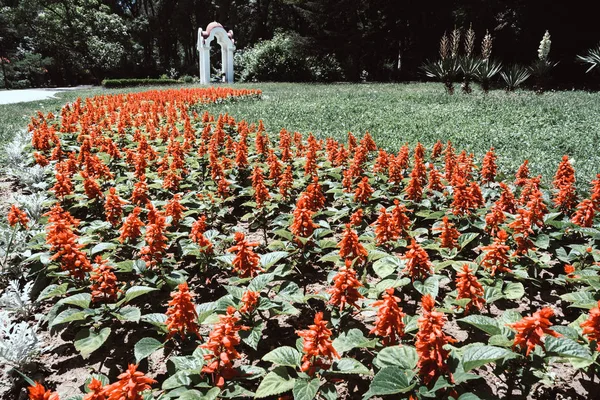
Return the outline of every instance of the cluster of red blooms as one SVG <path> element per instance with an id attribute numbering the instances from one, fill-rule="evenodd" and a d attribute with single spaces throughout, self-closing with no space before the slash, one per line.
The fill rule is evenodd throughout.
<path id="1" fill-rule="evenodd" d="M 457 295 L 457 300 L 464 299 L 470 299 L 470 300 L 465 307 L 465 314 L 469 313 L 473 310 L 481 310 L 485 303 L 485 299 L 483 298 L 484 292 L 484 288 L 478 281 L 476 276 L 470 268 L 468 264 L 464 264 L 461 271 L 457 273 L 456 279 Z"/>
<path id="2" fill-rule="evenodd" d="M 148 203 L 149 212 L 148 213 L 148 223 L 146 226 L 145 238 L 146 246 L 142 247 L 140 254 L 141 255 L 141 259 L 145 261 L 147 266 L 151 268 L 159 264 L 163 258 L 168 246 L 167 237 L 164 235 L 167 227 L 166 218 L 164 214 L 155 209 L 151 203 Z"/>
<path id="3" fill-rule="evenodd" d="M 253 277 L 264 270 L 259 266 L 260 260 L 260 256 L 251 249 L 259 245 L 259 244 L 246 241 L 244 233 L 240 232 L 235 232 L 234 239 L 236 244 L 227 250 L 226 252 L 235 253 L 235 257 L 232 263 L 233 265 L 233 271 L 237 273 L 242 278 Z"/>
<path id="4" fill-rule="evenodd" d="M 27 225 L 29 221 L 26 212 L 22 210 L 17 206 L 12 204 L 9 212 L 7 216 L 7 220 L 10 226 L 14 227 L 18 224 L 20 224 L 22 228 L 27 229 Z"/>
<path id="5" fill-rule="evenodd" d="M 254 191 L 254 196 L 257 208 L 262 208 L 267 200 L 271 197 L 267 188 L 264 182 L 263 172 L 260 167 L 256 166 L 253 171 L 252 176 L 252 184 Z"/>
<path id="6" fill-rule="evenodd" d="M 233 365 L 233 361 L 241 357 L 235 347 L 240 344 L 240 339 L 238 331 L 250 329 L 245 326 L 238 325 L 240 318 L 235 316 L 235 308 L 230 306 L 227 310 L 226 315 L 219 315 L 219 321 L 210 333 L 207 343 L 201 345 L 200 347 L 211 351 L 203 357 L 209 363 L 202 368 L 202 372 L 212 374 L 213 380 L 216 386 L 221 387 L 225 384 L 225 380 L 230 379 L 236 375 Z"/>
<path id="7" fill-rule="evenodd" d="M 398 297 L 394 296 L 394 288 L 390 288 L 385 291 L 382 300 L 375 301 L 372 305 L 374 307 L 378 307 L 377 315 L 374 328 L 369 333 L 383 337 L 382 341 L 385 346 L 391 346 L 398 343 L 404 334 L 405 325 L 403 321 L 404 314 L 399 306 L 400 300 Z"/>
<path id="8" fill-rule="evenodd" d="M 562 336 L 560 334 L 550 329 L 551 323 L 548 319 L 554 316 L 554 311 L 550 308 L 547 307 L 534 313 L 533 315 L 525 317 L 518 321 L 509 325 L 512 329 L 516 331 L 516 335 L 514 339 L 513 347 L 518 347 L 522 350 L 526 350 L 526 356 L 528 356 L 537 344 L 543 347 L 542 337 L 546 334 L 556 337 Z"/>
<path id="9" fill-rule="evenodd" d="M 443 313 L 439 312 L 434 309 L 435 301 L 429 294 L 422 297 L 422 313 L 417 322 L 419 330 L 416 336 L 415 346 L 419 357 L 418 364 L 419 374 L 427 386 L 438 377 L 448 372 L 447 359 L 450 351 L 444 348 L 447 344 L 454 343 L 455 339 L 447 335 L 442 331 L 447 318 Z"/>
<path id="10" fill-rule="evenodd" d="M 500 230 L 497 235 L 492 244 L 480 248 L 486 253 L 481 261 L 481 265 L 486 269 L 490 270 L 491 275 L 494 276 L 496 272 L 511 272 L 510 268 L 511 262 L 509 256 L 510 247 L 505 243 L 508 238 L 508 235 L 505 230 Z"/>
<path id="11" fill-rule="evenodd" d="M 411 243 L 408 247 L 408 251 L 400 258 L 406 260 L 406 268 L 402 271 L 409 275 L 413 281 L 416 280 L 423 280 L 431 275 L 433 266 L 426 251 L 417 243 L 415 239 L 411 239 Z"/>
<path id="12" fill-rule="evenodd" d="M 382 207 L 380 210 L 380 214 L 374 225 L 375 225 L 375 237 L 377 245 L 382 246 L 396 239 L 400 236 L 400 232 L 398 226 L 394 223 L 393 218 L 391 214 L 387 213 L 386 209 Z"/>
<path id="13" fill-rule="evenodd" d="M 114 187 L 111 187 L 107 196 L 104 208 L 105 210 L 106 219 L 114 228 L 120 224 L 123 211 L 122 206 L 127 203 L 118 196 Z"/>
<path id="14" fill-rule="evenodd" d="M 194 242 L 201 248 L 201 252 L 207 254 L 211 254 L 213 251 L 213 244 L 209 239 L 205 237 L 204 233 L 206 230 L 206 216 L 202 215 L 193 223 L 190 233 L 190 239 Z"/>
<path id="15" fill-rule="evenodd" d="M 483 160 L 482 164 L 481 173 L 481 177 L 482 183 L 489 183 L 494 181 L 496 176 L 497 171 L 497 167 L 496 162 L 497 157 L 494 151 L 493 146 L 486 154 Z"/>
<path id="16" fill-rule="evenodd" d="M 553 200 L 555 206 L 565 212 L 572 210 L 576 203 L 577 198 L 575 184 L 575 171 L 567 155 L 565 155 L 560 163 L 557 171 L 554 177 L 553 184 L 554 187 L 557 191 Z"/>
<path id="17" fill-rule="evenodd" d="M 346 228 L 343 235 L 342 239 L 338 245 L 340 249 L 339 254 L 342 259 L 346 259 L 353 260 L 358 259 L 359 262 L 362 262 L 368 255 L 368 253 L 364 246 L 360 243 L 359 238 L 357 234 L 352 228 L 350 224 L 346 224 Z"/>
<path id="18" fill-rule="evenodd" d="M 304 339 L 303 344 L 303 350 L 304 354 L 302 360 L 301 371 L 313 377 L 318 368 L 326 370 L 330 368 L 332 359 L 340 357 L 333 345 L 331 339 L 332 331 L 327 328 L 327 321 L 323 319 L 323 313 L 319 312 L 315 315 L 314 324 L 309 326 L 307 330 L 297 331 L 298 336 Z"/>
<path id="19" fill-rule="evenodd" d="M 114 273 L 114 268 L 108 264 L 108 260 L 103 260 L 101 256 L 96 256 L 95 261 L 97 267 L 93 269 L 90 275 L 90 281 L 91 283 L 90 288 L 93 302 L 112 302 L 116 301 L 119 291 L 117 284 L 118 282 L 116 275 Z"/>
<path id="20" fill-rule="evenodd" d="M 166 216 L 170 216 L 172 218 L 171 225 L 175 226 L 183 219 L 183 215 L 187 208 L 180 203 L 182 198 L 181 194 L 177 193 L 172 198 L 166 205 L 164 211 Z"/>
<path id="21" fill-rule="evenodd" d="M 290 228 L 291 233 L 298 237 L 307 238 L 311 236 L 313 232 L 318 226 L 313 222 L 312 215 L 314 214 L 309 205 L 309 199 L 307 194 L 302 194 L 299 198 L 293 213 L 293 222 Z"/>
<path id="22" fill-rule="evenodd" d="M 582 331 L 583 335 L 587 336 L 590 341 L 595 341 L 597 346 L 597 351 L 600 351 L 600 302 L 599 300 L 597 307 L 592 308 L 589 312 L 588 318 L 580 324 Z"/>
<path id="23" fill-rule="evenodd" d="M 356 279 L 356 272 L 352 267 L 352 261 L 346 258 L 345 265 L 340 267 L 337 274 L 333 277 L 333 286 L 327 291 L 331 295 L 329 303 L 341 309 L 342 311 L 346 304 L 347 304 L 358 309 L 361 308 L 355 303 L 363 297 L 357 289 L 363 285 Z"/>
<path id="24" fill-rule="evenodd" d="M 187 282 L 185 282 L 178 285 L 178 291 L 171 293 L 171 300 L 168 304 L 168 309 L 166 313 L 167 317 L 165 323 L 169 332 L 167 338 L 168 339 L 178 333 L 184 340 L 186 332 L 193 333 L 199 337 L 198 315 L 196 311 L 192 293 L 190 293 Z"/>
<path id="25" fill-rule="evenodd" d="M 448 216 L 443 216 L 442 223 L 441 227 L 435 228 L 434 227 L 434 231 L 440 232 L 440 244 L 442 248 L 446 248 L 451 249 L 460 247 L 457 240 L 459 238 L 460 234 L 453 224 L 449 221 Z"/>
<path id="26" fill-rule="evenodd" d="M 120 233 L 119 242 L 123 243 L 128 240 L 133 242 L 141 236 L 141 229 L 144 225 L 139 217 L 141 212 L 141 208 L 136 206 L 130 214 L 126 217 L 124 223 L 120 229 Z"/>
<path id="27" fill-rule="evenodd" d="M 241 302 L 243 304 L 239 311 L 243 314 L 250 314 L 255 310 L 258 305 L 260 297 L 260 293 L 254 291 L 248 290 L 242 295 Z"/>

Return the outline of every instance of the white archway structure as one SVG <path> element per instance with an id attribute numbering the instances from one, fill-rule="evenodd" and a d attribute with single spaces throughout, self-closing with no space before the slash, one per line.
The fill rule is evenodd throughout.
<path id="1" fill-rule="evenodd" d="M 235 47 L 233 37 L 233 31 L 226 31 L 220 23 L 216 22 L 212 22 L 207 26 L 206 30 L 198 29 L 198 37 L 197 48 L 199 52 L 200 76 L 200 80 L 201 84 L 210 84 L 210 45 L 215 37 L 218 43 L 221 47 L 223 82 L 231 83 L 234 81 L 233 68 L 233 58 Z"/>

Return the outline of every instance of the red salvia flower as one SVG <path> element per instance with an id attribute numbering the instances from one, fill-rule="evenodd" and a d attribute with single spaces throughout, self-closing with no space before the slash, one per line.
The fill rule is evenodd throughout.
<path id="1" fill-rule="evenodd" d="M 507 325 L 517 332 L 514 341 L 513 348 L 519 347 L 522 350 L 526 350 L 526 356 L 529 356 L 530 352 L 538 345 L 544 347 L 542 340 L 543 335 L 546 334 L 556 337 L 562 336 L 549 328 L 551 324 L 549 320 L 554 315 L 554 311 L 550 307 L 546 307 L 536 312 L 531 316 L 524 317 L 519 321 Z"/>
<path id="2" fill-rule="evenodd" d="M 436 159 L 442 154 L 443 150 L 443 144 L 439 139 L 434 145 L 432 149 L 431 158 L 431 159 L 435 160 Z"/>
<path id="3" fill-rule="evenodd" d="M 596 209 L 600 210 L 600 174 L 597 174 L 596 179 L 591 182 L 592 186 L 591 192 L 591 196 L 590 197 L 596 208 Z"/>
<path id="4" fill-rule="evenodd" d="M 254 196 L 257 208 L 262 208 L 265 202 L 271 197 L 268 190 L 265 185 L 262 170 L 259 166 L 255 166 L 252 175 L 252 184 L 254 191 Z"/>
<path id="5" fill-rule="evenodd" d="M 497 169 L 496 161 L 497 157 L 492 146 L 486 154 L 483 160 L 481 172 L 481 177 L 482 183 L 489 183 L 494 181 L 496 176 Z"/>
<path id="6" fill-rule="evenodd" d="M 434 165 L 430 165 L 429 173 L 428 178 L 428 183 L 427 188 L 428 190 L 434 192 L 432 191 L 442 192 L 444 188 L 443 184 L 442 183 L 442 176 L 438 169 L 436 169 Z"/>
<path id="7" fill-rule="evenodd" d="M 520 186 L 524 186 L 522 185 L 526 184 L 529 179 L 529 174 L 530 172 L 528 166 L 528 160 L 525 160 L 522 165 L 518 168 L 516 175 L 515 185 Z"/>
<path id="8" fill-rule="evenodd" d="M 394 203 L 395 206 L 392 211 L 392 218 L 397 230 L 402 234 L 406 234 L 410 227 L 412 223 L 410 219 L 406 214 L 406 213 L 411 211 L 404 206 L 404 204 L 401 204 L 399 200 L 395 198 Z"/>
<path id="9" fill-rule="evenodd" d="M 530 235 L 534 233 L 532 229 L 532 225 L 530 215 L 530 211 L 526 209 L 518 209 L 516 219 L 507 226 L 513 230 L 513 237 L 517 245 L 517 250 L 515 251 L 515 255 L 526 254 L 529 249 L 534 249 L 533 242 L 529 238 Z"/>
<path id="10" fill-rule="evenodd" d="M 558 190 L 557 191 L 553 199 L 554 205 L 562 211 L 567 212 L 573 209 L 576 204 L 577 198 L 576 199 L 575 176 L 575 171 L 570 162 L 569 157 L 565 155 L 560 163 L 554 178 L 553 183 L 554 188 Z"/>
<path id="11" fill-rule="evenodd" d="M 314 324 L 309 326 L 309 329 L 295 332 L 304 339 L 303 350 L 304 354 L 302 360 L 301 370 L 313 377 L 317 368 L 325 369 L 329 369 L 332 359 L 340 357 L 333 345 L 331 339 L 332 331 L 327 328 L 327 321 L 323 320 L 323 313 L 319 312 L 315 315 Z"/>
<path id="12" fill-rule="evenodd" d="M 582 227 L 592 227 L 594 218 L 596 207 L 591 199 L 585 199 L 578 204 L 577 209 L 571 220 L 571 222 Z"/>
<path id="13" fill-rule="evenodd" d="M 548 211 L 546 204 L 544 202 L 542 193 L 538 188 L 532 192 L 526 205 L 530 213 L 529 215 L 530 221 L 532 225 L 536 225 L 540 228 L 544 226 L 544 218 Z"/>
<path id="14" fill-rule="evenodd" d="M 294 218 L 290 229 L 291 233 L 302 238 L 307 238 L 311 236 L 313 232 L 318 226 L 313 221 L 312 216 L 314 212 L 309 207 L 309 202 L 307 194 L 302 194 L 299 198 L 293 213 Z"/>
<path id="15" fill-rule="evenodd" d="M 139 179 L 139 181 L 135 183 L 133 191 L 130 199 L 133 204 L 140 205 L 145 205 L 148 201 L 148 188 L 145 175 L 142 175 Z"/>
<path id="16" fill-rule="evenodd" d="M 307 199 L 309 208 L 313 211 L 317 211 L 323 208 L 325 205 L 326 200 L 323 194 L 322 188 L 318 180 L 318 176 L 313 176 L 313 183 L 309 184 L 306 190 Z"/>
<path id="17" fill-rule="evenodd" d="M 198 320 L 198 315 L 196 311 L 192 293 L 190 294 L 187 281 L 178 285 L 178 290 L 171 293 L 171 300 L 168 304 L 168 310 L 166 311 L 167 319 L 165 322 L 168 332 L 167 340 L 171 338 L 178 333 L 185 340 L 185 333 L 192 333 L 200 338 Z"/>
<path id="18" fill-rule="evenodd" d="M 470 313 L 473 309 L 481 310 L 485 303 L 485 299 L 483 298 L 484 292 L 483 286 L 478 282 L 477 278 L 470 268 L 468 264 L 463 264 L 462 271 L 457 273 L 456 281 L 457 291 L 457 300 L 464 299 L 470 299 L 469 303 L 466 304 L 465 309 L 465 314 Z"/>
<path id="19" fill-rule="evenodd" d="M 113 267 L 109 265 L 107 260 L 103 260 L 101 256 L 96 256 L 95 262 L 98 266 L 91 271 L 90 278 L 91 283 L 90 287 L 93 302 L 112 302 L 116 301 L 119 290 L 117 284 L 117 278 L 113 271 L 115 271 Z"/>
<path id="20" fill-rule="evenodd" d="M 137 371 L 138 365 L 129 364 L 128 370 L 118 376 L 119 381 L 104 387 L 103 394 L 106 396 L 106 400 L 142 400 L 145 398 L 140 393 L 150 389 L 151 389 L 151 385 L 156 383 L 156 381 L 148 377 L 142 371 Z"/>
<path id="21" fill-rule="evenodd" d="M 144 225 L 139 216 L 141 212 L 141 207 L 135 207 L 131 213 L 127 216 L 120 230 L 120 234 L 119 241 L 123 243 L 128 240 L 134 241 L 141 236 L 141 229 Z"/>
<path id="22" fill-rule="evenodd" d="M 327 292 L 331 295 L 329 303 L 337 307 L 339 306 L 340 311 L 348 304 L 353 307 L 360 309 L 356 302 L 363 297 L 358 291 L 359 287 L 363 286 L 356 278 L 356 272 L 352 267 L 352 261 L 346 258 L 345 262 L 345 266 L 341 266 L 338 272 L 333 279 L 333 286 Z"/>
<path id="23" fill-rule="evenodd" d="M 27 225 L 29 221 L 26 212 L 20 209 L 16 204 L 12 204 L 9 212 L 7 216 L 7 220 L 12 228 L 19 224 L 20 224 L 22 228 L 27 229 Z"/>
<path id="24" fill-rule="evenodd" d="M 442 223 L 441 227 L 435 228 L 434 227 L 434 231 L 440 232 L 440 242 L 441 247 L 451 249 L 460 247 L 457 240 L 459 238 L 460 234 L 453 224 L 449 221 L 448 216 L 443 216 Z"/>
<path id="25" fill-rule="evenodd" d="M 190 233 L 190 239 L 194 242 L 200 247 L 202 252 L 206 254 L 211 254 L 213 251 L 213 245 L 208 238 L 203 235 L 206 230 L 206 216 L 202 215 L 193 223 Z"/>
<path id="26" fill-rule="evenodd" d="M 446 182 L 453 182 L 454 173 L 457 168 L 457 164 L 456 157 L 454 150 L 450 141 L 448 141 L 445 151 L 445 168 L 444 166 Z"/>
<path id="27" fill-rule="evenodd" d="M 506 219 L 506 216 L 502 210 L 496 204 L 491 208 L 489 213 L 485 215 L 485 220 L 486 224 L 485 229 L 490 235 L 495 236 L 501 224 L 503 224 Z"/>
<path id="28" fill-rule="evenodd" d="M 250 314 L 257 308 L 260 297 L 260 293 L 255 291 L 247 290 L 242 296 L 241 301 L 243 305 L 240 309 L 241 314 Z"/>
<path id="29" fill-rule="evenodd" d="M 354 201 L 361 203 L 366 204 L 369 200 L 374 191 L 370 185 L 368 177 L 363 177 L 357 187 L 355 191 Z"/>
<path id="30" fill-rule="evenodd" d="M 508 186 L 504 182 L 500 182 L 499 184 L 500 188 L 501 186 L 502 192 L 499 199 L 497 200 L 496 205 L 500 210 L 509 213 L 514 214 L 516 210 L 516 201 L 514 195 Z"/>
<path id="31" fill-rule="evenodd" d="M 93 178 L 88 175 L 86 171 L 80 171 L 80 175 L 84 178 L 83 184 L 86 195 L 90 200 L 95 199 L 102 199 L 104 196 L 101 188 L 97 181 Z"/>
<path id="32" fill-rule="evenodd" d="M 389 159 L 388 154 L 385 150 L 381 149 L 379 149 L 378 155 L 375 161 L 373 168 L 373 172 L 378 173 L 383 172 L 388 170 L 389 166 Z"/>
<path id="33" fill-rule="evenodd" d="M 432 272 L 432 264 L 427 253 L 413 238 L 410 245 L 408 247 L 408 251 L 400 258 L 406 260 L 406 268 L 402 271 L 409 275 L 413 281 L 424 279 L 430 276 Z"/>
<path id="34" fill-rule="evenodd" d="M 267 161 L 269 168 L 269 175 L 268 179 L 275 180 L 273 181 L 278 182 L 281 174 L 282 165 L 281 163 L 275 154 L 274 150 L 270 149 L 269 154 Z"/>
<path id="35" fill-rule="evenodd" d="M 106 218 L 108 222 L 110 222 L 113 227 L 115 227 L 121 222 L 121 218 L 123 213 L 122 206 L 127 203 L 120 198 L 116 192 L 116 188 L 112 187 L 109 190 L 109 194 L 107 195 L 104 207 Z"/>
<path id="36" fill-rule="evenodd" d="M 58 393 L 50 391 L 51 390 L 46 390 L 44 386 L 38 382 L 35 382 L 35 385 L 28 387 L 29 400 L 59 400 L 59 396 Z"/>
<path id="37" fill-rule="evenodd" d="M 419 358 L 417 366 L 420 375 L 426 385 L 428 385 L 443 374 L 448 373 L 447 359 L 450 352 L 443 347 L 453 342 L 457 341 L 444 333 L 443 328 L 447 318 L 443 313 L 434 310 L 435 301 L 429 294 L 422 297 L 422 313 L 417 322 L 419 330 L 416 336 L 416 340 L 415 345 Z"/>
<path id="38" fill-rule="evenodd" d="M 352 214 L 350 218 L 350 224 L 353 226 L 359 226 L 363 223 L 362 222 L 364 215 L 362 208 L 360 209 L 359 209 Z"/>
<path id="39" fill-rule="evenodd" d="M 416 165 L 411 172 L 411 178 L 406 188 L 406 198 L 416 203 L 420 202 L 423 193 L 422 180 L 419 170 Z M 422 165 L 422 163 L 419 164 Z"/>
<path id="40" fill-rule="evenodd" d="M 163 213 L 157 211 L 151 203 L 147 203 L 150 210 L 148 214 L 148 222 L 145 235 L 146 246 L 142 247 L 140 254 L 141 255 L 141 259 L 145 261 L 148 268 L 152 268 L 161 262 L 168 246 L 167 239 L 164 233 L 165 233 L 167 227 L 166 218 Z"/>
<path id="41" fill-rule="evenodd" d="M 56 182 L 54 186 L 49 190 L 53 192 L 57 198 L 61 199 L 68 195 L 72 194 L 73 190 L 73 184 L 69 175 L 65 173 L 58 172 L 58 169 L 55 175 Z"/>
<path id="42" fill-rule="evenodd" d="M 394 288 L 388 288 L 383 295 L 383 299 L 375 301 L 372 305 L 374 307 L 378 307 L 377 315 L 374 328 L 370 330 L 369 334 L 374 334 L 383 337 L 382 341 L 385 346 L 392 346 L 398 344 L 404 333 L 405 325 L 402 318 L 406 315 L 399 306 L 400 302 L 400 299 L 394 295 Z"/>
<path id="43" fill-rule="evenodd" d="M 245 240 L 245 235 L 241 232 L 236 232 L 234 238 L 236 245 L 228 249 L 227 252 L 234 253 L 236 254 L 232 264 L 233 264 L 233 271 L 238 273 L 241 278 L 253 277 L 264 271 L 259 265 L 260 258 L 251 248 L 258 246 L 258 243 L 251 243 Z"/>
<path id="44" fill-rule="evenodd" d="M 106 396 L 103 394 L 104 388 L 102 382 L 95 378 L 92 378 L 88 386 L 89 391 L 83 398 L 83 400 L 106 400 Z"/>
<path id="45" fill-rule="evenodd" d="M 501 229 L 497 234 L 497 235 L 492 244 L 488 246 L 481 247 L 482 251 L 486 252 L 480 264 L 485 268 L 492 271 L 491 272 L 492 277 L 497 272 L 512 272 L 510 269 L 511 262 L 508 254 L 511 248 L 506 243 L 508 236 L 507 232 Z"/>
<path id="46" fill-rule="evenodd" d="M 394 222 L 392 215 L 387 213 L 385 208 L 382 207 L 380 210 L 380 214 L 377 220 L 374 225 L 375 227 L 375 237 L 377 245 L 381 246 L 384 245 L 390 241 L 397 239 L 400 235 L 401 231 Z"/>
<path id="47" fill-rule="evenodd" d="M 177 225 L 179 221 L 181 221 L 183 217 L 183 213 L 188 209 L 180 203 L 182 197 L 179 193 L 174 195 L 170 201 L 166 204 L 165 209 L 165 216 L 172 216 L 172 224 Z"/>
<path id="48" fill-rule="evenodd" d="M 587 320 L 583 321 L 580 325 L 583 331 L 583 335 L 587 337 L 591 341 L 596 341 L 596 351 L 600 351 L 600 302 L 599 300 L 597 307 L 590 309 Z"/>
<path id="49" fill-rule="evenodd" d="M 579 277 L 574 274 L 576 270 L 574 266 L 570 264 L 566 264 L 564 267 L 564 271 L 568 278 L 574 279 Z"/>
<path id="50" fill-rule="evenodd" d="M 279 192 L 282 196 L 282 197 L 287 198 L 291 189 L 293 185 L 293 181 L 292 166 L 288 165 L 282 175 L 280 180 L 278 184 Z"/>
<path id="51" fill-rule="evenodd" d="M 214 383 L 218 387 L 223 387 L 226 379 L 231 379 L 236 374 L 233 368 L 233 361 L 241 357 L 235 347 L 240 344 L 240 339 L 238 331 L 250 329 L 247 327 L 238 325 L 240 318 L 235 316 L 235 308 L 230 306 L 227 310 L 227 314 L 219 316 L 219 321 L 214 327 L 210 334 L 207 342 L 199 347 L 209 350 L 210 354 L 205 354 L 204 358 L 208 363 L 202 368 L 202 372 L 212 374 Z"/>
<path id="52" fill-rule="evenodd" d="M 357 233 L 352 229 L 350 224 L 346 224 L 346 228 L 343 235 L 342 239 L 338 245 L 340 249 L 339 255 L 343 259 L 355 260 L 354 259 L 358 258 L 360 263 L 368 256 L 368 252 L 360 242 Z"/>

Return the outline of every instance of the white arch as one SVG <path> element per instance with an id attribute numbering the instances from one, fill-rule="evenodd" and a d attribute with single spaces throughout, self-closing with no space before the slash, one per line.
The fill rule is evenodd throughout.
<path id="1" fill-rule="evenodd" d="M 234 79 L 233 70 L 233 57 L 235 49 L 232 31 L 226 32 L 222 25 L 217 22 L 212 22 L 207 26 L 206 30 L 198 29 L 198 38 L 197 47 L 200 57 L 200 78 L 201 84 L 210 84 L 210 45 L 215 37 L 221 48 L 223 82 L 233 83 Z"/>

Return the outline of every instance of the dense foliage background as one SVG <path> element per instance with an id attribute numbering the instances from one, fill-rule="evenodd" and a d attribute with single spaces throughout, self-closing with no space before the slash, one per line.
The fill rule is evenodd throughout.
<path id="1" fill-rule="evenodd" d="M 283 76 L 287 80 L 360 80 L 381 81 L 423 78 L 419 67 L 425 60 L 436 57 L 440 35 L 457 27 L 467 29 L 471 23 L 479 41 L 487 29 L 494 35 L 494 56 L 504 62 L 530 64 L 535 58 L 539 42 L 546 29 L 552 34 L 552 59 L 560 63 L 552 73 L 555 86 L 588 85 L 595 80 L 584 74 L 586 68 L 576 62 L 576 56 L 600 42 L 600 32 L 595 15 L 584 0 L 561 2 L 534 0 L 485 1 L 481 0 L 444 1 L 338 0 L 0 0 L 0 87 L 17 87 L 87 83 L 98 83 L 105 77 L 121 78 L 196 75 L 198 59 L 196 48 L 197 30 L 215 19 L 234 32 L 237 48 L 241 50 L 237 61 L 252 63 L 254 59 L 243 52 L 261 41 L 271 39 L 279 32 L 289 32 L 286 38 L 300 54 L 286 54 L 285 40 L 278 38 L 284 49 L 262 48 L 262 52 L 273 52 L 308 61 L 299 68 L 302 73 Z M 272 72 L 268 67 L 254 64 L 250 79 Z M 245 63 L 235 67 L 246 71 Z"/>

